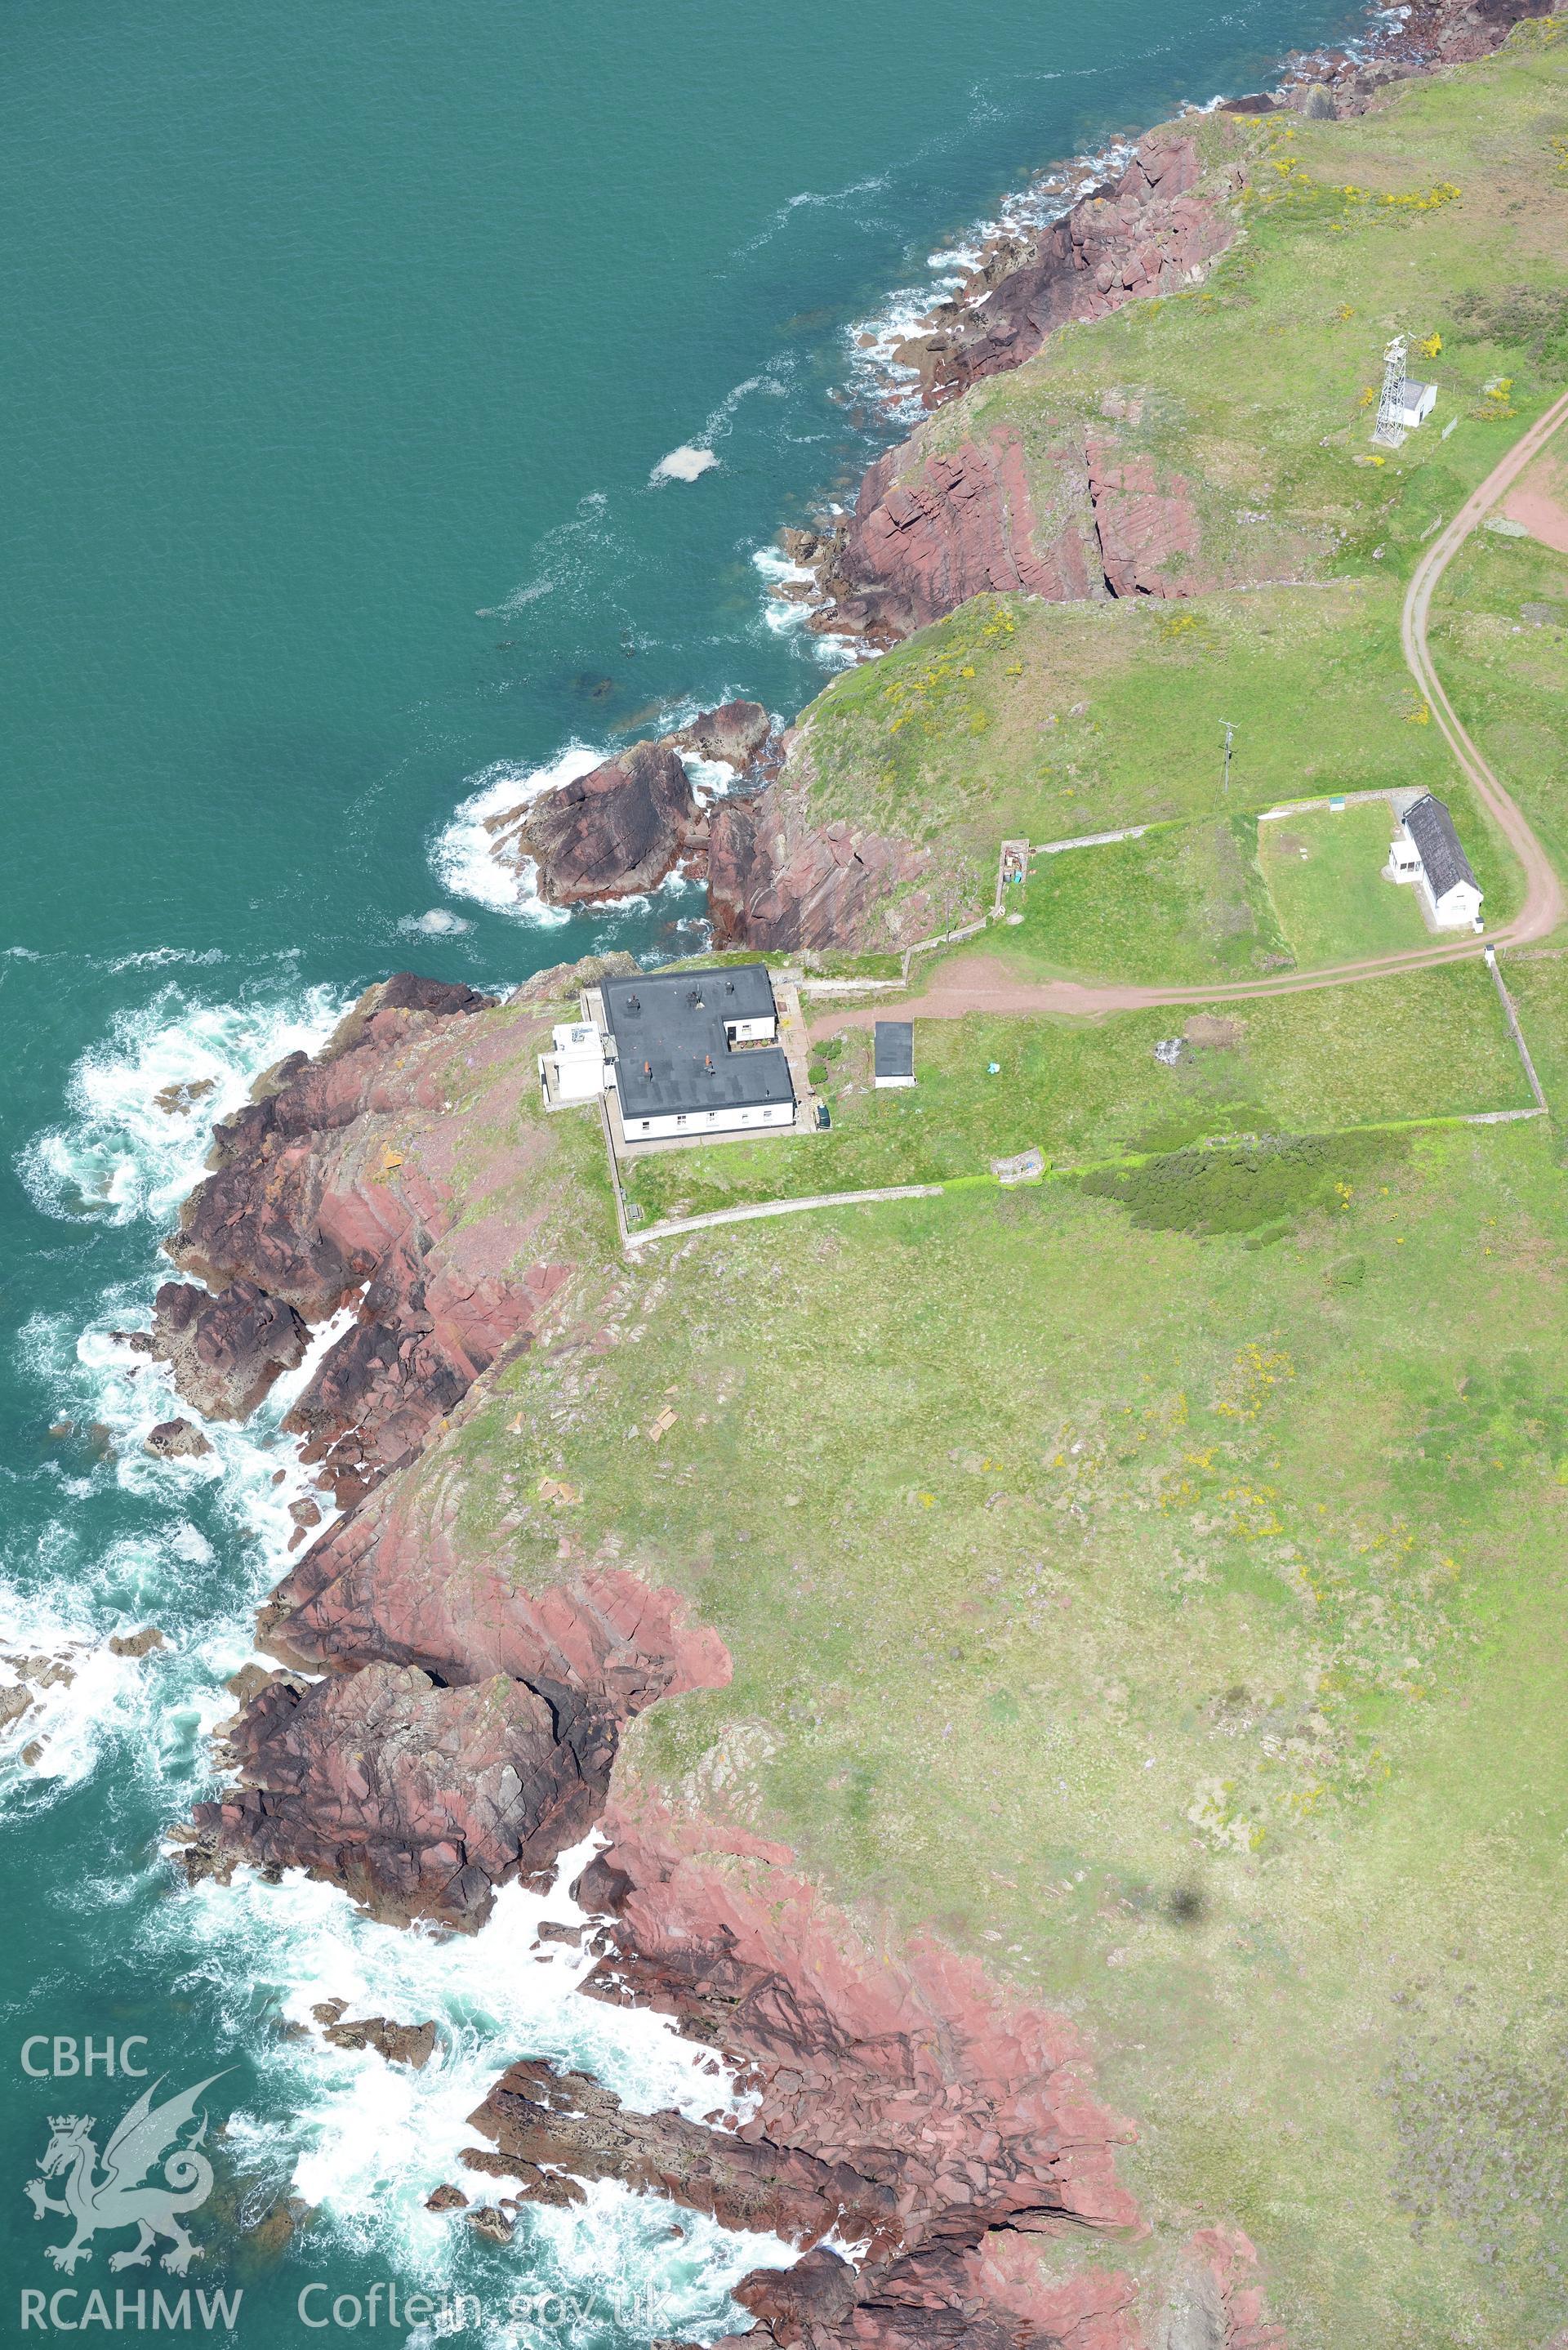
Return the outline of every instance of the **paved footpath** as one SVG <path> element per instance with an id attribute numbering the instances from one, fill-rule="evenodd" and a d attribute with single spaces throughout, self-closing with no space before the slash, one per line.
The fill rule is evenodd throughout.
<path id="1" fill-rule="evenodd" d="M 1492 947 L 1519 947 L 1546 937 L 1568 919 L 1568 899 L 1551 860 L 1522 813 L 1461 724 L 1431 661 L 1427 632 L 1433 595 L 1443 573 L 1462 544 L 1568 417 L 1568 393 L 1563 394 L 1526 432 L 1472 494 L 1417 566 L 1407 589 L 1400 627 L 1406 660 L 1464 775 L 1519 858 L 1526 876 L 1526 894 L 1519 916 L 1487 938 Z M 938 972 L 924 994 L 900 1002 L 899 1016 L 950 1020 L 971 1014 L 1049 1014 L 1084 1017 L 1161 1005 L 1200 1005 L 1334 986 L 1480 954 L 1483 944 L 1472 935 L 1458 941 L 1249 984 L 1174 988 L 1020 980 L 997 958 L 976 956 Z M 869 1026 L 879 1015 L 877 1008 L 825 1014 L 811 1024 L 811 1035 L 827 1035 L 850 1025 Z"/>

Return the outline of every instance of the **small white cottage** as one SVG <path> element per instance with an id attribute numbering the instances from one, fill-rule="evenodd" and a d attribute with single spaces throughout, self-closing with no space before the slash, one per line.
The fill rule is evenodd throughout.
<path id="1" fill-rule="evenodd" d="M 1431 923 L 1438 928 L 1481 927 L 1480 915 L 1482 895 L 1445 804 L 1428 793 L 1407 808 L 1392 840 L 1386 873 L 1394 881 L 1415 885 Z"/>

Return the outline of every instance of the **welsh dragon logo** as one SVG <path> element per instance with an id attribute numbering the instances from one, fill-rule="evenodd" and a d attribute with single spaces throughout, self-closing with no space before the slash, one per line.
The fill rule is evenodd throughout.
<path id="1" fill-rule="evenodd" d="M 213 2189 L 213 2168 L 201 2148 L 208 2131 L 205 2113 L 185 2146 L 175 2144 L 181 2131 L 196 2117 L 198 2099 L 222 2074 L 210 2077 L 162 2104 L 151 2105 L 163 2076 L 144 2091 L 118 2124 L 100 2158 L 93 2141 L 94 2117 L 70 2115 L 50 2117 L 51 2137 L 39 2166 L 41 2175 L 26 2182 L 25 2189 L 37 2219 L 55 2212 L 72 2219 L 75 2232 L 67 2243 L 45 2247 L 49 2261 L 68 2273 L 91 2254 L 91 2239 L 99 2232 L 137 2228 L 137 2243 L 110 2256 L 111 2271 L 146 2264 L 160 2236 L 171 2241 L 161 2266 L 181 2275 L 202 2251 L 182 2223 L 182 2216 L 199 2209 Z M 145 2174 L 162 2158 L 163 2184 L 145 2181 Z M 63 2177 L 63 2199 L 49 2196 L 45 2181 Z"/>

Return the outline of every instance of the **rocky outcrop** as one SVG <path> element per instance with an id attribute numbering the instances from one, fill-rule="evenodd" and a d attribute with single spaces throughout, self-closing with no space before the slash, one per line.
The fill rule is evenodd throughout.
<path id="1" fill-rule="evenodd" d="M 929 910 L 918 890 L 895 910 L 888 902 L 894 893 L 916 885 L 930 867 L 930 853 L 908 841 L 837 820 L 825 825 L 813 820 L 805 762 L 796 756 L 779 782 L 761 795 L 722 803 L 712 816 L 708 861 L 709 911 L 716 947 L 751 946 L 763 951 L 857 945 L 898 945 L 929 928 Z"/>
<path id="2" fill-rule="evenodd" d="M 989 442 L 922 455 L 908 446 L 887 452 L 865 475 L 852 518 L 818 561 L 818 578 L 833 602 L 812 624 L 879 643 L 912 633 L 977 594 L 1022 590 L 1052 600 L 1073 600 L 1105 592 L 1082 441 L 1061 435 L 1051 453 L 1058 491 L 1043 523 L 1016 436 L 1006 432 Z"/>
<path id="3" fill-rule="evenodd" d="M 1316 116 L 1353 117 L 1365 112 L 1386 85 L 1438 67 L 1474 61 L 1497 50 L 1518 22 L 1552 16 L 1561 0 L 1414 0 L 1393 16 L 1376 20 L 1370 38 L 1359 43 L 1355 51 L 1321 49 L 1293 56 L 1274 97 L 1277 104 Z"/>
<path id="4" fill-rule="evenodd" d="M 761 704 L 735 700 L 658 739 L 635 743 L 580 777 L 485 819 L 497 861 L 519 873 L 531 872 L 539 895 L 548 905 L 566 906 L 609 901 L 654 889 L 678 868 L 701 875 L 708 840 L 708 806 L 691 783 L 684 758 L 722 762 L 751 782 L 763 782 L 775 767 L 771 719 Z"/>
<path id="5" fill-rule="evenodd" d="M 1172 126 L 1145 138 L 1117 182 L 1096 188 L 1040 233 L 1027 255 L 984 290 L 936 312 L 931 331 L 899 347 L 898 359 L 919 370 L 925 404 L 936 407 L 986 376 L 1017 366 L 1038 351 L 1046 337 L 1067 319 L 1092 320 L 1132 300 L 1200 282 L 1211 262 L 1232 243 L 1237 224 L 1226 198 L 1234 191 L 1229 182 L 1199 188 L 1203 170 L 1195 139 Z"/>
<path id="6" fill-rule="evenodd" d="M 212 1443 L 192 1421 L 182 1416 L 156 1424 L 144 1440 L 143 1450 L 157 1458 L 171 1459 L 200 1457 L 213 1452 Z"/>
<path id="7" fill-rule="evenodd" d="M 724 2132 L 670 2111 L 650 2114 L 631 2110 L 589 2075 L 556 2069 L 545 2060 L 524 2060 L 509 2068 L 469 2120 L 495 2147 L 499 2168 L 525 2178 L 545 2165 L 562 2167 L 579 2180 L 607 2179 L 701 2210 L 729 2228 L 770 2232 L 784 2221 L 791 2232 L 823 2233 L 842 2221 L 855 2236 L 891 2222 L 892 2196 L 846 2165 L 827 2163 L 798 2150 Z"/>
<path id="8" fill-rule="evenodd" d="M 618 950 L 601 955 L 591 955 L 574 962 L 552 965 L 534 973 L 516 990 L 509 1001 L 515 1005 L 571 1003 L 574 1006 L 582 989 L 600 984 L 606 978 L 636 976 L 641 968 L 634 956 Z"/>
<path id="9" fill-rule="evenodd" d="M 387 2017 L 348 2018 L 348 2002 L 339 1999 L 319 2003 L 312 2009 L 313 2017 L 323 2025 L 323 2038 L 329 2045 L 350 2051 L 372 2049 L 387 2062 L 405 2064 L 414 2070 L 422 2070 L 434 2054 L 437 2039 L 437 2025 L 430 2019 L 418 2024 L 407 2024 Z"/>
<path id="10" fill-rule="evenodd" d="M 1090 436 L 1085 446 L 1088 484 L 1101 573 L 1106 589 L 1117 598 L 1137 595 L 1164 597 L 1199 594 L 1219 584 L 1213 568 L 1203 560 L 1200 524 L 1189 482 L 1178 473 L 1162 473 L 1147 452 L 1123 450 L 1116 440 Z"/>
<path id="11" fill-rule="evenodd" d="M 392 1485 L 318 1538 L 277 1587 L 259 1618 L 261 1638 L 269 1653 L 311 1671 L 386 1661 L 417 1666 L 456 1686 L 500 1672 L 545 1690 L 561 1686 L 591 1693 L 624 1720 L 663 1695 L 725 1684 L 730 1664 L 722 1643 L 710 1628 L 691 1625 L 679 1594 L 651 1586 L 625 1569 L 605 1566 L 568 1571 L 535 1596 L 520 1587 L 509 1556 L 475 1560 L 448 1523 L 405 1516 L 404 1497 Z"/>
<path id="12" fill-rule="evenodd" d="M 666 738 L 675 749 L 707 760 L 723 762 L 743 775 L 754 773 L 768 751 L 773 732 L 772 722 L 766 710 L 759 703 L 735 699 L 699 716 L 691 725 Z"/>
<path id="13" fill-rule="evenodd" d="M 525 1261 L 526 1232 L 463 1215 L 435 1137 L 449 1094 L 470 1083 L 471 1054 L 448 1061 L 470 1017 L 494 1002 L 472 990 L 400 975 L 367 993 L 318 1055 L 295 1055 L 269 1074 L 253 1101 L 215 1130 L 213 1170 L 188 1200 L 168 1252 L 208 1287 L 183 1281 L 161 1289 L 150 1347 L 170 1360 L 182 1395 L 209 1416 L 245 1417 L 281 1371 L 303 1360 L 307 1326 L 356 1301 L 354 1322 L 326 1353 L 285 1424 L 306 1439 L 305 1453 L 346 1507 L 394 1462 L 409 1456 L 498 1354 L 526 1336 L 568 1276 L 566 1265 Z M 399 1147 L 413 1128 L 422 1135 L 419 1151 Z"/>
<path id="14" fill-rule="evenodd" d="M 151 1352 L 169 1366 L 177 1392 L 206 1419 L 238 1420 L 250 1416 L 281 1374 L 300 1365 L 307 1346 L 306 1324 L 289 1303 L 268 1294 L 251 1280 L 237 1277 L 215 1295 L 189 1283 L 164 1283 L 155 1299 Z M 149 1441 L 151 1450 L 176 1451 L 175 1431 L 190 1423 L 171 1421 L 153 1433 L 164 1442 Z"/>
<path id="15" fill-rule="evenodd" d="M 401 1923 L 419 1918 L 472 1929 L 488 1916 L 495 1887 L 516 1876 L 546 1877 L 560 1851 L 584 1835 L 603 1805 L 616 1740 L 615 1721 L 564 1690 L 551 1701 L 504 1674 L 450 1690 L 416 1669 L 379 1664 L 307 1686 L 279 1675 L 238 1716 L 224 1733 L 240 1785 L 220 1800 L 195 1807 L 189 1872 L 223 1874 L 240 1859 L 271 1871 L 297 1866 L 343 1887 L 377 1918 Z"/>
<path id="16" fill-rule="evenodd" d="M 429 1036 L 435 1024 L 483 1010 L 495 1000 L 465 987 L 400 974 L 366 993 L 318 1055 L 292 1054 L 262 1080 L 254 1100 L 213 1129 L 213 1170 L 184 1202 L 179 1229 L 165 1244 L 180 1266 L 215 1291 L 246 1279 L 314 1322 L 332 1314 L 375 1272 L 389 1237 L 382 1218 L 337 1204 L 331 1180 L 343 1138 L 366 1118 L 411 1106 L 398 1071 L 410 1046 Z M 393 1211 L 394 1230 L 407 1221 Z"/>
<path id="17" fill-rule="evenodd" d="M 667 741 L 638 743 L 582 777 L 537 795 L 522 813 L 521 821 L 509 830 L 495 819 L 497 846 L 535 863 L 539 894 L 547 904 L 566 907 L 639 894 L 659 886 L 704 837 L 703 816 L 681 759 Z"/>
<path id="18" fill-rule="evenodd" d="M 576 1887 L 578 1899 L 612 1919 L 608 1948 L 584 1988 L 598 1997 L 651 2006 L 723 2054 L 753 2108 L 747 2116 L 628 2113 L 595 2082 L 533 2062 L 511 2069 L 472 2119 L 494 2149 L 484 2166 L 548 2165 L 662 2193 L 732 2225 L 770 2230 L 809 2250 L 792 2271 L 757 2271 L 736 2295 L 760 2320 L 758 2338 L 789 2344 L 1022 2342 L 1044 2337 L 1009 2326 L 1006 2293 L 1044 2290 L 1031 2241 L 1134 2226 L 1135 2206 L 1114 2177 L 1113 2147 L 1127 2131 L 1092 2099 L 1082 2051 L 1062 2021 L 1003 1999 L 975 1966 L 929 1942 L 896 1962 L 872 1953 L 794 1870 L 786 1849 L 642 1805 L 635 1817 L 612 1804 L 604 1823 L 611 1839 Z M 1075 2276 L 1064 2290 L 1119 2309 L 1132 2298 L 1127 2279 Z M 828 2233 L 863 2248 L 857 2269 L 820 2242 Z M 1023 2246 L 1021 2263 L 997 2246 Z"/>

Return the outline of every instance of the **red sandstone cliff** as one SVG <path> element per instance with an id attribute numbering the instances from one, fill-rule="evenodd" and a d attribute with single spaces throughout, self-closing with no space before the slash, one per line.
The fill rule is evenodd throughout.
<path id="1" fill-rule="evenodd" d="M 169 1360 L 180 1392 L 201 1409 L 248 1410 L 279 1371 L 301 1360 L 303 1327 L 357 1300 L 352 1324 L 325 1355 L 286 1423 L 307 1438 L 306 1458 L 322 1460 L 343 1503 L 421 1445 L 428 1430 L 503 1350 L 524 1341 L 568 1276 L 569 1265 L 529 1253 L 532 1219 L 466 1213 L 448 1106 L 518 1044 L 510 1024 L 475 1022 L 494 1002 L 472 991 L 400 975 L 369 992 L 316 1057 L 295 1055 L 269 1075 L 255 1099 L 215 1130 L 212 1172 L 190 1197 L 167 1250 L 190 1280 L 161 1290 L 151 1347 Z"/>
<path id="2" fill-rule="evenodd" d="M 712 815 L 708 848 L 709 911 L 715 947 L 749 946 L 763 951 L 850 945 L 896 946 L 929 930 L 930 911 L 918 889 L 895 910 L 888 899 L 919 881 L 930 867 L 930 854 L 909 842 L 840 821 L 814 822 L 806 763 L 796 752 L 777 781 L 761 795 L 722 802 Z"/>
<path id="3" fill-rule="evenodd" d="M 1115 2177 L 1114 2147 L 1132 2133 L 1094 2097 L 1084 2048 L 1065 2021 L 998 1991 L 977 1965 L 927 1939 L 893 1958 L 874 1951 L 795 1869 L 787 1848 L 643 1804 L 610 1802 L 604 1821 L 609 1840 L 576 1888 L 581 1902 L 610 1919 L 607 1949 L 585 1987 L 592 1995 L 655 2007 L 734 2065 L 753 2109 L 715 2128 L 673 2113 L 631 2113 L 594 2082 L 535 2061 L 511 2067 L 471 2119 L 489 2146 L 464 2158 L 471 2168 L 513 2181 L 520 2199 L 559 2199 L 550 2166 L 661 2194 L 734 2226 L 771 2230 L 806 2250 L 791 2269 L 753 2271 L 736 2289 L 757 2325 L 726 2345 L 808 2345 L 810 2350 L 930 2350 L 961 2343 L 992 2350 L 1142 2350 L 1152 2342 L 1225 2350 L 1283 2350 L 1254 2282 L 1252 2247 L 1233 2231 L 1206 2230 L 1139 2287 L 1126 2271 L 1082 2264 L 1074 2250 L 1085 2237 L 1142 2235 L 1137 2207 Z"/>
<path id="4" fill-rule="evenodd" d="M 936 406 L 985 376 L 1020 365 L 1063 322 L 1101 317 L 1127 302 L 1200 281 L 1211 261 L 1232 242 L 1237 224 L 1227 200 L 1236 182 L 1200 185 L 1202 169 L 1196 140 L 1176 126 L 1167 126 L 1146 138 L 1117 181 L 1092 192 L 1041 233 L 1028 255 L 980 293 L 944 307 L 932 331 L 900 347 L 898 359 L 919 370 L 926 405 Z"/>

